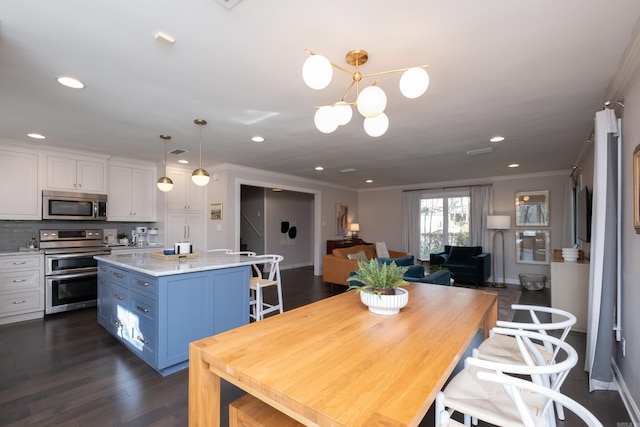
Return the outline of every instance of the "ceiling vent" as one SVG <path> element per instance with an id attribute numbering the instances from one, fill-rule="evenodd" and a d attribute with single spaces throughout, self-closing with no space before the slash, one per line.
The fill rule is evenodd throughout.
<path id="1" fill-rule="evenodd" d="M 174 155 L 179 156 L 187 152 L 186 150 L 179 149 L 175 149 L 171 151 L 168 153 Z"/>
<path id="2" fill-rule="evenodd" d="M 348 169 L 343 169 L 339 171 L 342 173 L 349 173 L 356 172 L 356 169 L 354 168 L 346 168 Z"/>
<path id="3" fill-rule="evenodd" d="M 488 148 L 484 148 L 466 151 L 466 152 L 469 156 L 473 156 L 478 155 L 485 154 L 493 152 L 494 148 L 492 147 L 486 147 Z"/>
<path id="4" fill-rule="evenodd" d="M 240 2 L 240 0 L 218 0 L 218 2 L 228 9 L 229 9 L 233 8 L 236 4 Z"/>

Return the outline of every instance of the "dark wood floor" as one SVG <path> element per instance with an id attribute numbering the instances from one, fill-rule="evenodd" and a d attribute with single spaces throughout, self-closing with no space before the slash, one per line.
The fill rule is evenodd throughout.
<path id="1" fill-rule="evenodd" d="M 96 323 L 96 309 L 87 309 L 50 316 L 44 319 L 0 326 L 0 426 L 187 426 L 188 371 L 184 370 L 167 377 L 162 377 L 118 343 Z M 616 392 L 587 392 L 587 376 L 582 370 L 582 359 L 566 381 L 563 390 L 592 410 L 606 426 L 631 426 L 630 422 L 620 398 Z M 312 267 L 282 271 L 286 310 L 343 292 L 345 287 L 323 283 L 319 277 L 314 277 Z M 223 421 L 226 425 L 228 404 L 244 393 L 223 381 L 222 397 Z M 524 291 L 520 302 L 547 305 L 550 297 L 548 291 Z M 569 339 L 582 357 L 584 352 L 585 334 L 572 333 Z M 430 411 L 421 426 L 433 426 L 433 416 Z M 562 426 L 578 425 L 568 419 Z"/>

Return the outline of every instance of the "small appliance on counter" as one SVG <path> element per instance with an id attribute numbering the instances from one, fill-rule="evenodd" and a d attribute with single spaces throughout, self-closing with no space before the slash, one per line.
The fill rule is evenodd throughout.
<path id="1" fill-rule="evenodd" d="M 117 236 L 118 234 L 117 229 L 103 229 L 103 233 L 104 243 L 109 246 L 114 246 L 119 245 L 118 239 Z"/>
<path id="2" fill-rule="evenodd" d="M 192 246 L 190 242 L 178 242 L 174 244 L 174 253 L 177 254 L 190 254 L 192 251 Z"/>
<path id="3" fill-rule="evenodd" d="M 148 228 L 144 226 L 140 226 L 135 228 L 132 232 L 133 245 L 140 247 L 147 247 L 148 245 L 147 234 L 148 236 Z"/>
<path id="4" fill-rule="evenodd" d="M 148 231 L 148 246 L 153 247 L 159 246 L 159 243 L 157 242 L 158 230 L 157 228 L 149 228 Z"/>

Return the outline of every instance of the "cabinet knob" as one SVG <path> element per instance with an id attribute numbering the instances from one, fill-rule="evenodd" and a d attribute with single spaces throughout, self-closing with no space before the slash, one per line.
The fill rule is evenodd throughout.
<path id="1" fill-rule="evenodd" d="M 123 326 L 121 322 L 120 321 L 116 319 L 116 320 L 113 321 L 113 322 L 116 326 L 121 327 Z"/>
<path id="2" fill-rule="evenodd" d="M 115 297 L 119 300 L 123 300 L 124 298 L 118 294 L 116 293 L 114 293 L 114 297 Z"/>
<path id="3" fill-rule="evenodd" d="M 114 273 L 112 274 L 118 278 L 122 278 L 123 276 L 123 275 L 118 273 Z"/>

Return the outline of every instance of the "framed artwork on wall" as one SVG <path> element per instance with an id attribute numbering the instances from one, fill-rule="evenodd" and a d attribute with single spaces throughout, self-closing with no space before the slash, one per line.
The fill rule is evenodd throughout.
<path id="1" fill-rule="evenodd" d="M 213 220 L 222 220 L 222 210 L 223 206 L 222 203 L 214 203 L 216 204 L 211 204 L 210 213 L 210 219 Z"/>
<path id="2" fill-rule="evenodd" d="M 516 230 L 516 263 L 537 264 L 549 264 L 550 252 L 549 246 L 550 244 L 550 235 L 549 230 L 535 229 L 527 229 L 523 230 Z"/>
<path id="3" fill-rule="evenodd" d="M 347 231 L 348 227 L 348 205 L 343 203 L 336 203 L 336 235 L 345 235 Z"/>
<path id="4" fill-rule="evenodd" d="M 515 198 L 516 222 L 516 227 L 549 227 L 549 191 L 544 191 L 535 191 L 517 192 Z"/>

